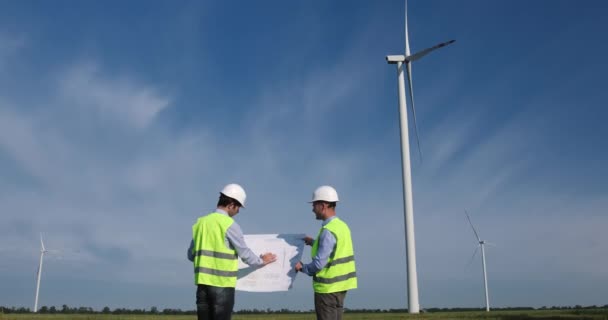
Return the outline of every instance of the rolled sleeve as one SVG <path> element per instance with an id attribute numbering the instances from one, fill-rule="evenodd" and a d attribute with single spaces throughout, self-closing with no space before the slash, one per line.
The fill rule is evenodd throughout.
<path id="1" fill-rule="evenodd" d="M 318 248 L 317 253 L 313 258 L 311 263 L 302 266 L 302 272 L 310 276 L 314 275 L 318 272 L 325 267 L 332 252 L 336 244 L 336 238 L 331 232 L 324 228 L 319 237 L 319 244 Z"/>
<path id="2" fill-rule="evenodd" d="M 241 259 L 245 263 L 251 266 L 259 266 L 263 265 L 263 260 L 258 256 L 248 247 L 246 243 L 241 229 L 239 225 L 235 221 L 227 230 L 226 236 L 231 246 L 236 250 L 237 254 Z"/>

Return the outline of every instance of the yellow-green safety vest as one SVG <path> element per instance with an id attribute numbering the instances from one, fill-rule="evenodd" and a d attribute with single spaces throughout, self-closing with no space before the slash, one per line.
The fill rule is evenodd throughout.
<path id="1" fill-rule="evenodd" d="M 324 228 L 332 233 L 336 239 L 336 245 L 323 269 L 316 273 L 313 277 L 313 287 L 315 292 L 320 293 L 330 293 L 343 291 L 357 288 L 357 281 L 353 247 L 350 230 L 346 223 L 336 217 L 321 229 L 311 251 L 311 256 L 316 256 L 318 249 L 319 238 Z"/>
<path id="2" fill-rule="evenodd" d="M 233 224 L 234 220 L 230 217 L 220 213 L 214 212 L 198 219 L 196 223 L 192 226 L 192 237 L 194 244 L 193 248 L 195 284 L 202 284 L 220 287 L 236 287 L 238 266 L 238 259 L 236 251 L 226 246 L 226 233 L 229 227 Z"/>

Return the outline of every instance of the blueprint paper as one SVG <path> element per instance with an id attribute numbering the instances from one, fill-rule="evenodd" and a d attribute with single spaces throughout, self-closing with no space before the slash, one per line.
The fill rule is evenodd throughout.
<path id="1" fill-rule="evenodd" d="M 290 289 L 296 276 L 294 268 L 296 263 L 301 260 L 303 249 L 305 244 L 303 240 L 305 234 L 257 234 L 255 235 L 244 235 L 245 242 L 252 251 L 258 255 L 268 252 L 276 254 L 277 260 L 272 263 L 262 267 L 251 267 L 239 260 L 239 268 L 237 278 L 236 290 L 254 292 L 269 292 L 286 291 Z"/>

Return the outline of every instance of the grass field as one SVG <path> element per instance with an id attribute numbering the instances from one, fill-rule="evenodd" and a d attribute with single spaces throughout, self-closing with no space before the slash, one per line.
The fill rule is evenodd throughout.
<path id="1" fill-rule="evenodd" d="M 343 316 L 345 320 L 384 319 L 430 319 L 434 320 L 445 319 L 478 319 L 497 320 L 501 319 L 508 320 L 526 319 L 535 320 L 572 319 L 599 320 L 608 320 L 608 309 L 594 309 L 592 310 L 547 310 L 525 311 L 507 311 L 479 312 L 439 312 L 414 315 L 395 313 L 347 313 Z M 58 320 L 62 319 L 69 320 L 195 320 L 197 316 L 145 315 L 76 315 L 12 314 L 0 314 L 0 319 L 5 320 L 22 320 L 29 319 L 52 320 Z M 282 315 L 274 314 L 263 314 L 261 315 L 234 315 L 231 319 L 238 320 L 259 320 L 266 319 L 289 320 L 296 320 L 315 319 L 314 314 L 286 314 Z"/>

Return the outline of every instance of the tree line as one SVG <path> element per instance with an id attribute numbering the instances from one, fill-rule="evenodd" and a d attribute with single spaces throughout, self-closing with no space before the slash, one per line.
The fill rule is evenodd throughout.
<path id="1" fill-rule="evenodd" d="M 37 313 L 46 314 L 109 314 L 132 315 L 195 315 L 197 310 L 186 310 L 166 308 L 161 310 L 154 306 L 148 309 L 137 309 L 119 308 L 111 309 L 106 306 L 100 310 L 96 310 L 90 307 L 70 307 L 64 304 L 61 308 L 53 306 L 42 306 Z M 588 306 L 583 306 L 579 305 L 571 306 L 553 306 L 549 307 L 545 306 L 539 308 L 529 307 L 519 307 L 493 308 L 491 310 L 500 311 L 549 310 L 569 310 L 608 309 L 608 304 L 601 306 L 594 305 Z M 291 314 L 314 313 L 314 309 L 305 311 L 299 310 L 292 310 L 283 308 L 278 310 L 266 309 L 254 309 L 235 310 L 234 314 Z M 344 312 L 351 313 L 406 313 L 408 309 L 350 309 L 346 308 Z M 428 308 L 420 310 L 423 312 L 461 312 L 484 311 L 486 308 Z M 23 307 L 6 307 L 0 306 L 0 314 L 23 314 L 32 313 L 31 309 Z"/>

